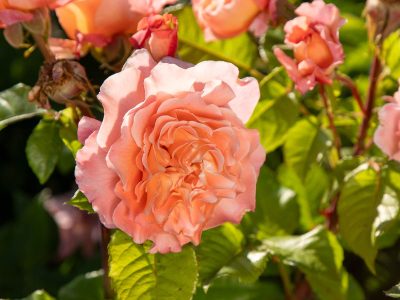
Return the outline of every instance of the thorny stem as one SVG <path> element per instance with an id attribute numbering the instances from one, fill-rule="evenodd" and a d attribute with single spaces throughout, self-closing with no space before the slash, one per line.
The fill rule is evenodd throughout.
<path id="1" fill-rule="evenodd" d="M 339 160 L 341 156 L 340 152 L 341 148 L 341 143 L 340 138 L 338 134 L 337 129 L 334 123 L 334 116 L 332 108 L 330 101 L 327 96 L 324 85 L 320 85 L 320 89 L 319 90 L 328 118 L 329 121 L 329 125 L 333 135 L 333 136 L 334 143 L 337 153 Z"/>
<path id="2" fill-rule="evenodd" d="M 103 282 L 104 288 L 104 293 L 105 299 L 110 300 L 108 299 L 113 299 L 113 291 L 111 286 L 111 282 L 109 276 L 109 266 L 108 259 L 109 261 L 108 249 L 108 245 L 110 241 L 110 230 L 105 227 L 103 226 L 105 225 L 100 224 L 101 228 L 101 238 L 102 236 L 101 245 L 102 261 L 102 265 L 104 272 Z"/>
<path id="3" fill-rule="evenodd" d="M 34 39 L 36 44 L 43 56 L 46 62 L 52 63 L 53 62 L 56 60 L 54 55 L 53 54 L 50 50 L 46 42 L 43 37 L 43 36 L 37 34 L 33 34 L 33 39 Z"/>
<path id="4" fill-rule="evenodd" d="M 369 86 L 367 100 L 365 110 L 365 115 L 363 119 L 354 150 L 354 155 L 361 155 L 365 150 L 365 140 L 367 136 L 373 109 L 374 108 L 376 91 L 378 80 L 381 70 L 381 64 L 378 52 L 376 49 L 374 56 L 370 72 L 369 81 Z"/>
<path id="5" fill-rule="evenodd" d="M 361 96 L 357 87 L 352 80 L 348 76 L 339 74 L 336 74 L 336 79 L 338 80 L 347 86 L 350 90 L 360 109 L 365 116 L 365 110 L 363 102 L 361 98 Z"/>

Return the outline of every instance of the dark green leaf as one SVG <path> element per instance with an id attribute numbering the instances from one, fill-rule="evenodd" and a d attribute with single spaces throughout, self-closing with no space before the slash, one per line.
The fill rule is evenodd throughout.
<path id="1" fill-rule="evenodd" d="M 67 202 L 69 204 L 80 209 L 89 213 L 95 213 L 91 205 L 86 197 L 81 191 L 77 190 L 71 200 Z"/>
<path id="2" fill-rule="evenodd" d="M 383 194 L 382 181 L 381 175 L 373 169 L 363 165 L 348 176 L 342 191 L 338 206 L 339 224 L 340 232 L 349 247 L 353 252 L 362 257 L 371 271 L 375 273 L 375 268 L 374 263 L 377 252 L 375 241 L 375 235 L 373 225 L 375 219 L 378 213 L 377 209 L 382 199 Z"/>
<path id="3" fill-rule="evenodd" d="M 35 128 L 28 140 L 26 148 L 26 153 L 29 165 L 39 180 L 41 184 L 45 183 L 53 172 L 59 158 L 60 151 L 62 150 L 62 143 L 59 137 L 59 124 L 55 121 L 42 119 Z"/>
<path id="4" fill-rule="evenodd" d="M 94 271 L 77 277 L 69 283 L 60 289 L 58 295 L 58 300 L 104 300 L 103 275 L 103 271 Z"/>
<path id="5" fill-rule="evenodd" d="M 116 231 L 113 235 L 109 245 L 110 265 L 110 275 L 114 289 L 119 300 L 123 300 L 127 299 L 132 300 L 138 299 L 142 300 L 153 299 L 161 300 L 168 299 L 191 299 L 195 291 L 197 280 L 197 266 L 195 254 L 193 250 L 190 246 L 184 247 L 180 253 L 158 254 L 148 254 L 149 247 L 135 244 L 130 237 L 120 231 Z"/>

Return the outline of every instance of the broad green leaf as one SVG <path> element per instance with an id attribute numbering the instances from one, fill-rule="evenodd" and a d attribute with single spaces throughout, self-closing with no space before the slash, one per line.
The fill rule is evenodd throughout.
<path id="1" fill-rule="evenodd" d="M 400 298 L 400 283 L 396 285 L 389 290 L 385 292 L 386 295 L 393 298 Z"/>
<path id="2" fill-rule="evenodd" d="M 258 300 L 262 299 L 279 300 L 284 300 L 285 296 L 283 290 L 279 284 L 274 282 L 268 281 L 257 282 L 249 284 L 237 283 L 239 282 L 222 279 L 216 281 L 206 292 L 201 288 L 198 289 L 193 299 L 196 300 Z"/>
<path id="3" fill-rule="evenodd" d="M 55 300 L 55 298 L 54 298 L 44 291 L 43 290 L 39 290 L 37 291 L 36 291 L 29 296 L 25 298 L 21 299 L 22 300 Z"/>
<path id="4" fill-rule="evenodd" d="M 285 264 L 297 267 L 306 274 L 307 279 L 315 293 L 322 299 L 327 300 L 345 300 L 348 286 L 348 275 L 342 267 L 343 257 L 343 251 L 335 236 L 320 226 L 301 236 L 273 237 L 263 240 L 263 245 L 270 254 L 279 257 Z"/>
<path id="5" fill-rule="evenodd" d="M 234 38 L 207 43 L 204 39 L 204 35 L 197 22 L 194 16 L 192 8 L 190 6 L 186 6 L 182 9 L 173 13 L 178 17 L 180 25 L 178 30 L 179 44 L 178 54 L 182 60 L 194 63 L 206 60 L 224 60 L 232 63 L 244 71 L 249 72 L 252 68 L 253 63 L 258 54 L 257 46 L 246 32 Z"/>
<path id="6" fill-rule="evenodd" d="M 375 273 L 375 268 L 374 263 L 377 252 L 375 241 L 375 234 L 373 226 L 374 221 L 378 213 L 377 209 L 382 200 L 383 192 L 381 175 L 373 169 L 365 165 L 364 164 L 349 175 L 345 182 L 338 205 L 339 226 L 341 235 L 351 250 L 358 255 L 363 258 L 365 262 L 371 271 Z"/>
<path id="7" fill-rule="evenodd" d="M 95 213 L 91 205 L 86 197 L 81 191 L 77 190 L 71 200 L 67 202 L 69 204 L 80 209 L 89 213 Z"/>
<path id="8" fill-rule="evenodd" d="M 78 276 L 69 283 L 61 288 L 58 293 L 58 300 L 104 300 L 103 275 L 103 271 L 94 271 L 92 272 Z"/>
<path id="9" fill-rule="evenodd" d="M 326 133 L 319 126 L 315 118 L 307 118 L 309 119 L 304 119 L 296 123 L 290 130 L 286 138 L 286 141 L 284 145 L 284 158 L 286 164 L 294 169 L 300 178 L 305 178 L 311 164 L 315 163 L 321 154 L 328 148 L 330 141 Z"/>
<path id="10" fill-rule="evenodd" d="M 244 248 L 244 237 L 241 231 L 231 224 L 227 223 L 222 226 L 203 232 L 202 243 L 196 248 L 196 252 L 199 268 L 199 277 L 200 281 L 204 286 L 208 286 L 211 282 L 217 278 L 225 277 L 229 277 L 240 282 L 253 282 L 257 280 L 265 268 L 266 262 L 266 256 L 262 253 L 255 251 L 246 251 Z"/>
<path id="11" fill-rule="evenodd" d="M 61 124 L 59 132 L 60 137 L 66 147 L 70 150 L 75 158 L 77 152 L 83 145 L 78 141 L 77 134 L 77 126 L 75 120 L 74 110 L 71 108 L 67 108 L 62 111 L 60 117 Z"/>
<path id="12" fill-rule="evenodd" d="M 247 214 L 247 218 L 251 220 L 249 226 L 258 231 L 258 236 L 265 237 L 265 236 L 291 234 L 297 227 L 299 223 L 299 208 L 297 201 L 296 193 L 291 189 L 281 185 L 278 181 L 274 172 L 264 166 L 261 170 L 257 183 L 257 191 L 256 196 L 257 202 L 255 212 Z"/>
<path id="13" fill-rule="evenodd" d="M 346 300 L 365 300 L 366 298 L 363 289 L 355 278 L 350 274 L 349 275 L 349 283 L 348 287 Z"/>
<path id="14" fill-rule="evenodd" d="M 42 119 L 35 128 L 28 140 L 26 148 L 26 155 L 30 166 L 42 185 L 45 183 L 53 172 L 59 158 L 60 151 L 62 150 L 62 143 L 59 136 L 59 124 L 55 121 Z"/>
<path id="15" fill-rule="evenodd" d="M 7 126 L 7 125 L 20 119 L 22 120 L 33 117 L 38 116 L 43 110 L 37 108 L 33 103 L 29 102 L 28 98 L 28 94 L 31 88 L 30 87 L 20 83 L 0 93 L 0 130 Z"/>
<path id="16" fill-rule="evenodd" d="M 196 287 L 197 279 L 197 266 L 195 254 L 192 248 L 189 246 L 184 247 L 180 253 L 158 254 L 148 254 L 149 247 L 135 244 L 129 236 L 120 231 L 116 231 L 113 235 L 109 245 L 110 265 L 110 270 L 109 275 L 112 281 L 113 287 L 116 293 L 117 299 L 122 300 L 126 299 L 133 300 L 138 299 L 142 300 L 153 299 L 161 300 L 186 299 L 191 299 Z"/>
<path id="17" fill-rule="evenodd" d="M 254 116 L 246 125 L 251 128 L 255 128 L 259 130 L 261 142 L 267 152 L 271 152 L 283 144 L 288 134 L 288 130 L 295 124 L 299 113 L 298 106 L 290 97 L 286 96 L 270 101 L 263 100 L 259 102 L 254 113 Z"/>
<path id="18" fill-rule="evenodd" d="M 400 31 L 395 31 L 397 32 L 392 33 L 389 37 L 385 39 L 383 46 L 383 57 L 385 62 L 385 66 L 389 71 L 390 76 L 395 79 L 397 80 L 400 76 L 400 50 L 399 52 L 400 45 L 400 41 L 399 37 Z"/>

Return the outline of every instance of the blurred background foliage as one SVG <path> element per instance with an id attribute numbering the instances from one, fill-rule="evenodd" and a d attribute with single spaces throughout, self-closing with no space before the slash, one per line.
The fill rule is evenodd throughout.
<path id="1" fill-rule="evenodd" d="M 40 120 L 36 118 L 14 124 L 0 131 L 0 298 L 22 298 L 39 289 L 45 290 L 51 295 L 63 300 L 70 299 L 102 299 L 100 261 L 98 224 L 95 218 L 62 204 L 70 198 L 76 189 L 73 173 L 74 161 L 70 152 L 63 146 L 54 172 L 45 184 L 41 185 L 32 172 L 25 157 L 25 147 L 32 130 Z M 256 65 L 260 71 L 266 74 L 272 72 L 274 77 L 261 79 L 262 99 L 248 125 L 260 130 L 263 144 L 269 153 L 266 167 L 262 169 L 257 191 L 257 212 L 247 215 L 241 225 L 242 232 L 230 226 L 222 227 L 221 232 L 204 233 L 204 241 L 229 237 L 226 243 L 232 251 L 244 251 L 245 237 L 256 234 L 262 237 L 297 235 L 305 248 L 299 248 L 281 257 L 296 262 L 296 253 L 302 254 L 313 241 L 301 234 L 318 224 L 324 223 L 324 218 L 319 212 L 326 207 L 329 197 L 326 193 L 335 176 L 339 178 L 345 173 L 335 174 L 321 163 L 308 163 L 296 166 L 297 174 L 283 164 L 284 151 L 307 141 L 303 139 L 297 139 L 298 131 L 314 133 L 316 122 L 327 123 L 316 92 L 311 92 L 300 98 L 288 93 L 292 84 L 277 63 L 271 52 L 272 45 L 283 43 L 283 29 L 271 29 L 263 41 L 257 46 L 249 35 L 245 34 L 224 43 L 217 42 L 210 45 L 204 43 L 201 32 L 194 21 L 189 8 L 177 13 L 181 24 L 186 24 L 180 27 L 180 55 L 182 59 L 194 62 L 206 59 L 229 59 L 240 67 L 243 75 L 251 73 L 248 66 Z M 348 300 L 366 299 L 376 300 L 389 298 L 381 291 L 388 290 L 400 280 L 400 244 L 397 220 L 391 235 L 381 242 L 383 246 L 376 259 L 376 275 L 372 274 L 362 259 L 348 251 L 344 252 L 344 266 L 349 274 Z M 199 287 L 194 299 L 220 299 L 245 300 L 268 299 L 277 300 L 285 298 L 280 276 L 280 264 L 270 263 L 260 269 L 260 279 L 254 283 L 245 278 L 247 269 L 243 269 L 239 281 L 229 280 L 232 270 L 238 270 L 237 266 L 218 270 L 202 270 L 203 281 L 217 273 L 222 277 L 215 279 L 207 294 Z M 362 13 L 366 1 L 356 0 L 337 0 L 328 2 L 334 2 L 348 21 L 341 31 L 341 37 L 347 58 L 339 70 L 352 78 L 365 96 L 372 53 Z M 30 86 L 35 84 L 42 59 L 37 50 L 26 60 L 23 51 L 12 49 L 0 35 L 0 90 L 5 90 L 20 82 Z M 350 113 L 358 110 L 349 90 L 335 84 L 333 91 L 337 99 L 335 103 L 336 121 L 345 149 L 354 143 L 360 119 Z M 393 93 L 397 88 L 397 79 L 400 75 L 400 42 L 397 33 L 386 40 L 384 54 L 389 72 L 379 84 L 378 97 L 379 103 L 383 103 L 380 96 Z M 109 72 L 100 68 L 95 60 L 88 56 L 80 62 L 86 67 L 89 79 L 99 86 Z M 312 264 L 304 263 L 300 269 L 305 275 L 330 279 L 336 275 L 321 273 L 313 274 Z M 319 243 L 331 243 L 330 235 L 317 226 L 312 233 L 319 237 Z M 285 266 L 285 271 L 292 277 L 304 276 L 296 268 Z M 319 129 L 316 133 L 322 141 L 330 140 L 329 133 Z M 282 254 L 284 241 L 276 240 L 273 244 L 277 253 Z M 52 299 L 43 293 L 38 292 L 29 299 Z M 343 162 L 343 170 L 359 163 L 354 161 Z M 318 154 L 326 150 L 322 144 L 320 148 L 310 155 L 316 159 Z M 311 206 L 308 215 L 303 205 Z M 218 249 L 214 249 L 212 254 L 218 258 Z M 259 271 L 248 272 L 250 277 Z M 306 114 L 314 115 L 298 120 Z M 254 224 L 258 225 L 258 231 L 254 232 Z M 210 250 L 204 247 L 204 256 Z M 242 48 L 236 45 L 252 45 Z"/>

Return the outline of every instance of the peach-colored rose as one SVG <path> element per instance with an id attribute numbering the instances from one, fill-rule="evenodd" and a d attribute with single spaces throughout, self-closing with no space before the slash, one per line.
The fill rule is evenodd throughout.
<path id="1" fill-rule="evenodd" d="M 0 0 L 0 28 L 4 28 L 17 23 L 24 22 L 32 20 L 33 16 L 32 10 L 46 7 L 52 9 L 65 5 L 73 0 Z"/>
<path id="2" fill-rule="evenodd" d="M 123 34 L 131 34 L 135 32 L 140 19 L 148 15 L 160 12 L 165 5 L 175 3 L 177 0 L 76 0 L 69 4 L 56 10 L 58 18 L 62 27 L 70 38 L 75 39 L 78 33 L 88 36 L 83 40 L 99 46 L 103 46 L 109 42 L 114 35 Z"/>
<path id="3" fill-rule="evenodd" d="M 76 181 L 81 191 L 86 195 L 105 226 L 120 229 L 132 236 L 134 241 L 140 244 L 148 240 L 154 241 L 151 252 L 179 252 L 182 245 L 191 242 L 198 245 L 202 231 L 219 225 L 227 221 L 238 223 L 245 212 L 254 209 L 256 182 L 259 170 L 265 159 L 265 152 L 260 144 L 258 131 L 245 128 L 244 124 L 250 116 L 259 98 L 258 82 L 252 78 L 238 79 L 239 71 L 235 66 L 227 62 L 205 61 L 194 66 L 170 57 L 156 63 L 146 49 L 135 50 L 122 71 L 108 78 L 101 87 L 99 98 L 103 105 L 105 114 L 102 122 L 84 117 L 79 124 L 78 137 L 85 145 L 77 154 Z"/>
<path id="4" fill-rule="evenodd" d="M 285 43 L 294 49 L 294 59 L 290 58 L 280 48 L 275 48 L 274 52 L 279 61 L 284 65 L 289 75 L 296 84 L 296 88 L 303 93 L 313 89 L 317 83 L 330 84 L 332 81 L 331 77 L 334 70 L 339 64 L 343 63 L 344 55 L 343 48 L 339 40 L 339 28 L 344 25 L 345 20 L 340 17 L 340 13 L 336 6 L 332 4 L 325 4 L 323 0 L 315 0 L 311 3 L 304 3 L 296 9 L 296 14 L 300 16 L 288 22 L 287 22 L 284 28 L 286 34 L 285 39 Z"/>
<path id="5" fill-rule="evenodd" d="M 233 37 L 250 29 L 258 36 L 262 35 L 267 29 L 268 20 L 276 17 L 276 4 L 277 0 L 193 0 L 192 3 L 194 12 L 200 25 L 204 29 L 205 39 L 208 41 Z"/>
<path id="6" fill-rule="evenodd" d="M 130 40 L 133 46 L 138 49 L 141 48 L 145 48 L 150 52 L 154 59 L 158 61 L 166 56 L 175 56 L 178 42 L 177 31 L 178 22 L 176 17 L 170 14 L 162 15 L 153 15 L 142 19 L 138 25 L 137 31 Z"/>
<path id="7" fill-rule="evenodd" d="M 374 137 L 374 141 L 377 146 L 392 159 L 400 161 L 400 88 L 394 95 L 394 97 L 387 97 L 387 100 L 391 102 L 385 105 L 380 109 L 379 114 L 379 122 L 380 124 L 375 133 Z"/>

